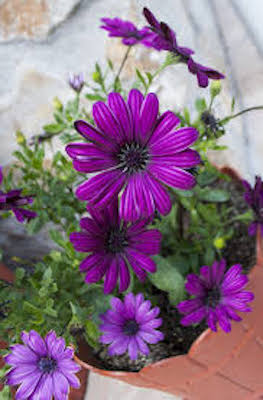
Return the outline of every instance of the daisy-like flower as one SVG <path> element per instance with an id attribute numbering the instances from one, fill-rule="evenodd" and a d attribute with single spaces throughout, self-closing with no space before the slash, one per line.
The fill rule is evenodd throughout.
<path id="1" fill-rule="evenodd" d="M 145 355 L 149 355 L 149 349 L 147 343 L 154 344 L 164 339 L 163 333 L 155 329 L 161 326 L 162 322 L 162 318 L 156 318 L 159 314 L 160 310 L 158 306 L 151 309 L 151 302 L 148 300 L 145 301 L 142 294 L 137 294 L 136 296 L 132 293 L 130 293 L 125 296 L 123 303 L 119 298 L 113 298 L 111 301 L 112 310 L 109 310 L 100 317 L 104 323 L 100 326 L 100 330 L 104 333 L 100 338 L 100 343 L 109 344 L 108 352 L 111 356 L 124 354 L 127 350 L 131 360 L 136 360 L 139 352 Z"/>
<path id="2" fill-rule="evenodd" d="M 142 42 L 145 46 L 154 48 L 159 51 L 162 50 L 166 50 L 174 53 L 182 57 L 182 62 L 186 56 L 186 61 L 192 53 L 194 55 L 194 51 L 191 49 L 186 47 L 182 47 L 177 44 L 176 35 L 174 31 L 164 22 L 159 22 L 154 15 L 148 8 L 144 8 L 143 13 L 146 19 L 150 26 L 152 33 L 152 35 L 147 36 Z"/>
<path id="3" fill-rule="evenodd" d="M 83 87 L 85 82 L 83 73 L 79 73 L 81 74 L 71 74 L 69 77 L 69 81 L 68 81 L 70 86 L 75 92 L 80 93 Z"/>
<path id="4" fill-rule="evenodd" d="M 101 21 L 105 24 L 100 27 L 109 32 L 110 37 L 122 37 L 122 43 L 129 46 L 134 45 L 141 42 L 146 37 L 151 34 L 150 30 L 148 28 L 144 28 L 140 30 L 136 28 L 136 27 L 133 23 L 129 21 L 125 21 L 119 18 L 102 18 Z"/>
<path id="5" fill-rule="evenodd" d="M 248 281 L 248 277 L 242 273 L 241 265 L 238 264 L 231 266 L 227 272 L 225 259 L 220 261 L 215 261 L 212 266 L 205 266 L 201 267 L 199 276 L 195 274 L 188 274 L 185 287 L 189 294 L 194 296 L 194 298 L 179 303 L 177 307 L 180 312 L 185 315 L 181 321 L 181 324 L 186 326 L 200 322 L 205 318 L 208 325 L 213 331 L 217 331 L 217 323 L 226 332 L 231 332 L 231 320 L 239 321 L 242 319 L 235 311 L 250 312 L 251 308 L 246 304 L 254 299 L 253 293 L 243 290 Z"/>
<path id="6" fill-rule="evenodd" d="M 150 255 L 158 254 L 160 250 L 161 233 L 156 229 L 147 229 L 148 220 L 141 220 L 134 224 L 126 223 L 119 218 L 117 201 L 114 201 L 112 204 L 104 209 L 97 210 L 92 207 L 87 207 L 91 217 L 81 218 L 80 225 L 83 232 L 75 232 L 70 235 L 70 239 L 76 251 L 90 253 L 86 259 L 80 264 L 80 270 L 86 274 L 85 283 L 95 283 L 105 276 L 104 287 L 105 294 L 112 292 L 119 280 L 119 291 L 122 292 L 128 288 L 130 281 L 129 264 L 139 279 L 144 282 L 148 272 L 153 273 L 156 271 L 156 266 Z"/>
<path id="7" fill-rule="evenodd" d="M 191 56 L 195 52 L 191 49 L 186 47 L 182 47 L 178 45 L 175 32 L 164 22 L 159 22 L 154 15 L 148 8 L 144 8 L 143 12 L 146 19 L 150 25 L 152 31 L 152 35 L 147 36 L 142 42 L 146 47 L 152 47 L 158 50 L 164 50 L 169 51 L 180 57 L 180 61 L 187 64 L 189 71 L 197 76 L 198 83 L 200 87 L 207 87 L 209 83 L 209 79 L 223 79 L 225 76 L 219 72 L 209 67 L 202 66 L 194 61 Z"/>
<path id="8" fill-rule="evenodd" d="M 55 331 L 50 331 L 43 340 L 36 331 L 32 330 L 28 333 L 22 331 L 21 338 L 24 344 L 18 344 L 11 346 L 11 353 L 5 356 L 6 363 L 12 366 L 11 370 L 6 374 L 6 381 L 8 385 L 20 385 L 16 393 L 16 400 L 52 400 L 53 396 L 55 400 L 67 400 L 70 386 L 78 388 L 80 384 L 78 379 L 74 374 L 80 370 L 80 366 L 73 361 L 74 350 L 70 347 L 66 347 L 63 337 L 57 337 Z"/>
<path id="9" fill-rule="evenodd" d="M 135 221 L 141 218 L 149 218 L 157 210 L 163 215 L 168 214 L 171 208 L 171 201 L 165 185 L 185 190 L 190 189 L 195 185 L 195 178 L 184 169 L 189 169 L 200 163 L 200 157 L 196 151 L 189 149 L 189 146 L 195 142 L 198 136 L 197 129 L 190 127 L 176 129 L 181 120 L 170 110 L 159 116 L 159 104 L 157 96 L 153 93 L 148 94 L 145 98 L 139 90 L 132 89 L 129 94 L 127 104 L 119 93 L 110 93 L 108 97 L 108 105 L 101 101 L 97 102 L 93 105 L 93 115 L 97 128 L 83 121 L 75 121 L 75 127 L 78 132 L 92 143 L 72 143 L 67 146 L 66 151 L 73 160 L 73 165 L 76 170 L 85 173 L 95 172 L 97 174 L 79 186 L 76 193 L 79 199 L 86 200 L 92 205 L 98 207 L 104 207 L 120 193 L 120 217 L 127 221 Z"/>
<path id="10" fill-rule="evenodd" d="M 33 203 L 33 198 L 29 196 L 21 196 L 22 189 L 15 189 L 5 193 L 0 190 L 0 211 L 9 211 L 11 210 L 14 214 L 17 220 L 22 223 L 23 222 L 28 221 L 36 217 L 38 213 L 22 208 L 22 207 Z M 0 186 L 3 180 L 2 168 L 0 165 Z"/>
<path id="11" fill-rule="evenodd" d="M 242 181 L 244 187 L 245 187 L 246 191 L 244 194 L 244 198 L 247 203 L 251 208 L 253 210 L 255 219 L 250 225 L 248 229 L 248 233 L 252 236 L 256 234 L 258 226 L 260 229 L 261 235 L 263 238 L 263 183 L 261 177 L 257 176 L 255 178 L 255 184 L 253 189 L 250 184 L 245 180 Z"/>
<path id="12" fill-rule="evenodd" d="M 207 87 L 209 83 L 209 79 L 216 80 L 224 79 L 225 77 L 224 75 L 217 71 L 209 67 L 206 67 L 202 65 L 197 63 L 191 58 L 190 57 L 187 63 L 189 71 L 193 74 L 197 76 L 198 83 L 200 87 Z"/>

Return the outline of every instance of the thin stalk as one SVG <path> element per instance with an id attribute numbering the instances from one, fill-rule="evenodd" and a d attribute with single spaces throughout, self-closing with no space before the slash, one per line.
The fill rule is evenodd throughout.
<path id="1" fill-rule="evenodd" d="M 124 57 L 123 58 L 120 66 L 115 78 L 114 83 L 114 90 L 116 89 L 117 83 L 119 79 L 119 77 L 122 71 L 129 56 L 129 54 L 131 50 L 131 46 L 129 46 L 125 53 Z"/>
<path id="2" fill-rule="evenodd" d="M 244 114 L 245 113 L 252 111 L 259 110 L 263 110 L 263 106 L 262 105 L 258 106 L 250 107 L 239 112 L 233 115 L 228 116 L 217 122 L 220 124 L 223 124 L 231 120 Z"/>

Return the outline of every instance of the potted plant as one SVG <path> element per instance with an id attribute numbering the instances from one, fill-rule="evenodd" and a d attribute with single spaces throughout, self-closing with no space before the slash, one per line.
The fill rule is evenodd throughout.
<path id="1" fill-rule="evenodd" d="M 20 222 L 27 220 L 29 233 L 36 234 L 46 223 L 51 223 L 50 235 L 57 247 L 31 268 L 17 268 L 12 286 L 4 286 L 0 293 L 2 308 L 1 335 L 11 348 L 4 352 L 8 370 L 4 382 L 10 386 L 19 386 L 15 397 L 36 399 L 40 394 L 58 400 L 67 398 L 70 386 L 79 387 L 75 374 L 81 367 L 139 386 L 159 389 L 191 399 L 229 398 L 234 399 L 251 398 L 262 394 L 260 373 L 263 357 L 253 358 L 262 351 L 262 322 L 259 314 L 262 302 L 261 283 L 263 279 L 261 241 L 263 217 L 263 185 L 260 177 L 256 177 L 255 187 L 244 181 L 233 170 L 216 168 L 208 158 L 208 150 L 223 150 L 216 140 L 224 134 L 228 122 L 241 113 L 234 113 L 234 102 L 230 115 L 220 119 L 215 116 L 214 101 L 220 95 L 222 73 L 194 62 L 193 50 L 178 45 L 175 34 L 166 23 L 158 21 L 148 9 L 143 9 L 148 25 L 139 30 L 129 21 L 104 18 L 102 27 L 113 36 L 121 37 L 128 50 L 117 72 L 109 59 L 105 72 L 97 63 L 92 78 L 94 83 L 84 82 L 84 75 L 71 76 L 69 82 L 75 94 L 74 99 L 63 105 L 57 97 L 54 101 L 54 123 L 44 126 L 44 132 L 27 142 L 23 134 L 17 131 L 18 150 L 14 153 L 17 161 L 3 181 L 0 202 L 2 213 L 13 211 Z M 197 99 L 195 116 L 191 117 L 189 111 L 168 110 L 160 115 L 158 97 L 150 91 L 152 83 L 163 70 L 178 63 L 186 64 L 190 73 L 196 76 L 199 87 L 207 87 L 211 78 L 209 103 L 203 98 Z M 132 47 L 139 44 L 168 53 L 166 60 L 155 73 L 136 70 L 136 79 L 131 88 L 121 82 L 120 76 Z M 57 150 L 50 162 L 45 164 L 45 148 L 58 135 L 65 145 L 67 155 Z M 83 95 L 93 103 L 92 113 L 86 110 L 82 102 Z M 30 359 L 30 366 L 23 368 L 26 354 Z M 77 350 L 74 362 L 72 344 Z M 258 106 L 241 112 L 262 108 Z M 258 230 L 257 251 L 255 237 Z M 23 186 L 23 191 L 13 188 Z M 20 175 L 14 173 L 19 168 Z"/>

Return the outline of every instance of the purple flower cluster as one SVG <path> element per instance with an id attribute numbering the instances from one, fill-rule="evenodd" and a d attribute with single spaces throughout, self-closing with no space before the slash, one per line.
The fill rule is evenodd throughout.
<path id="1" fill-rule="evenodd" d="M 0 211 L 9 211 L 11 210 L 14 214 L 17 220 L 22 223 L 23 222 L 28 221 L 36 217 L 38 213 L 22 208 L 22 207 L 33 203 L 33 198 L 29 196 L 21 196 L 22 189 L 15 189 L 5 193 L 0 190 Z M 2 168 L 0 165 L 0 186 L 3 180 Z"/>
<path id="2" fill-rule="evenodd" d="M 118 18 L 111 19 L 107 18 L 102 19 L 104 25 L 101 27 L 109 32 L 109 36 L 116 37 L 121 37 L 123 38 L 122 42 L 126 45 L 132 45 L 140 43 L 148 47 L 153 48 L 159 51 L 163 50 L 171 52 L 180 57 L 180 61 L 186 63 L 190 72 L 197 76 L 198 83 L 200 87 L 207 87 L 209 83 L 209 79 L 217 80 L 225 78 L 223 74 L 209 67 L 206 67 L 194 61 L 192 57 L 194 51 L 187 47 L 183 47 L 178 45 L 175 32 L 164 22 L 159 22 L 154 15 L 148 8 L 144 8 L 143 13 L 150 26 L 147 26 L 140 30 L 137 29 L 134 24 L 128 21 L 124 21 Z"/>
<path id="3" fill-rule="evenodd" d="M 208 325 L 213 331 L 217 331 L 217 321 L 221 328 L 226 332 L 231 332 L 231 320 L 240 321 L 241 317 L 235 311 L 250 312 L 251 308 L 246 304 L 254 299 L 253 293 L 242 290 L 248 281 L 248 277 L 242 273 L 242 269 L 239 264 L 233 265 L 227 272 L 225 259 L 220 261 L 215 261 L 211 267 L 207 266 L 200 267 L 200 276 L 193 274 L 189 274 L 185 286 L 186 289 L 190 295 L 194 296 L 194 298 L 179 303 L 177 307 L 180 312 L 185 315 L 181 321 L 181 324 L 186 326 L 200 322 L 205 318 Z"/>
<path id="4" fill-rule="evenodd" d="M 66 151 L 73 160 L 73 165 L 76 170 L 85 173 L 95 173 L 97 174 L 79 186 L 76 193 L 79 199 L 88 201 L 90 205 L 100 209 L 110 204 L 119 194 L 120 200 L 119 209 L 120 217 L 127 221 L 135 221 L 141 218 L 151 217 L 157 209 L 163 215 L 168 214 L 171 208 L 171 201 L 165 186 L 187 190 L 192 188 L 195 184 L 195 177 L 185 170 L 196 166 L 200 161 L 199 153 L 188 148 L 196 141 L 198 134 L 197 129 L 190 127 L 177 129 L 180 119 L 170 110 L 159 116 L 159 104 L 157 96 L 153 93 L 148 94 L 145 98 L 139 90 L 132 89 L 129 94 L 127 104 L 119 93 L 109 93 L 107 105 L 103 101 L 96 102 L 93 106 L 93 117 L 97 127 L 95 127 L 84 121 L 75 121 L 75 127 L 79 133 L 92 143 L 72 143 L 67 146 Z"/>
<path id="5" fill-rule="evenodd" d="M 68 81 L 70 86 L 75 92 L 80 93 L 83 87 L 85 82 L 83 73 L 79 73 L 81 74 L 71 74 L 69 77 L 69 81 Z"/>
<path id="6" fill-rule="evenodd" d="M 152 273 L 156 271 L 156 266 L 153 260 L 148 256 L 160 253 L 160 249 L 161 233 L 156 229 L 147 229 L 148 220 L 143 219 L 134 224 L 127 224 L 119 218 L 117 201 L 115 200 L 112 204 L 104 209 L 97 210 L 92 207 L 87 207 L 91 217 L 81 218 L 80 224 L 83 232 L 75 232 L 70 235 L 70 239 L 74 246 L 75 250 L 82 252 L 91 253 L 88 257 L 84 259 L 80 266 L 80 271 L 86 274 L 85 283 L 95 283 L 105 276 L 104 287 L 104 293 L 107 294 L 113 291 L 119 281 L 119 291 L 122 292 L 128 288 L 130 281 L 129 264 L 132 268 L 140 281 L 144 281 L 147 275 L 146 272 Z"/>
<path id="7" fill-rule="evenodd" d="M 140 293 L 135 296 L 132 292 L 125 296 L 123 303 L 119 298 L 113 298 L 111 301 L 112 310 L 109 310 L 104 314 L 100 316 L 103 322 L 99 329 L 105 333 L 100 338 L 101 343 L 110 344 L 108 351 L 111 356 L 124 354 L 128 350 L 129 357 L 133 360 L 137 359 L 138 353 L 139 352 L 145 355 L 149 355 L 149 349 L 147 343 L 154 344 L 164 339 L 163 333 L 155 329 L 161 326 L 162 322 L 162 318 L 156 318 L 159 314 L 160 311 L 158 307 L 151 308 L 151 302 L 148 300 L 145 301 L 143 295 Z"/>
<path id="8" fill-rule="evenodd" d="M 32 330 L 28 333 L 22 331 L 21 338 L 24 344 L 18 344 L 11 346 L 11 353 L 5 356 L 6 363 L 12 366 L 11 370 L 7 373 L 6 377 L 8 385 L 20 385 L 16 393 L 16 400 L 38 400 L 43 399 L 48 400 L 52 400 L 53 396 L 55 400 L 67 400 L 70 386 L 77 388 L 80 386 L 79 380 L 74 374 L 80 370 L 80 366 L 72 360 L 74 353 L 73 348 L 65 346 L 65 342 L 63 338 L 57 337 L 55 331 L 50 331 L 43 340 L 36 331 Z"/>
<path id="9" fill-rule="evenodd" d="M 254 188 L 244 179 L 242 182 L 246 190 L 244 194 L 244 198 L 247 203 L 251 208 L 253 210 L 255 219 L 249 226 L 248 232 L 251 236 L 256 234 L 258 227 L 260 230 L 262 238 L 263 236 L 263 183 L 261 177 L 257 176 L 256 175 Z"/>

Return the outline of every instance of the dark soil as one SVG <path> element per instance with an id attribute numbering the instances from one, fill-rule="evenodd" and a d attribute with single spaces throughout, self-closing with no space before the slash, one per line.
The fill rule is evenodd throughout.
<path id="1" fill-rule="evenodd" d="M 152 287 L 152 292 L 158 299 L 158 305 L 161 310 L 161 315 L 163 322 L 161 329 L 165 336 L 165 340 L 155 345 L 150 345 L 150 353 L 147 357 L 139 354 L 137 361 L 131 361 L 127 353 L 121 356 L 110 357 L 107 352 L 107 346 L 101 345 L 96 355 L 103 364 L 103 368 L 110 370 L 138 371 L 145 366 L 166 358 L 179 355 L 186 354 L 189 350 L 192 344 L 207 327 L 205 322 L 195 326 L 184 327 L 179 324 L 182 317 L 175 307 L 170 306 L 166 293 Z M 240 263 L 244 268 L 244 272 L 248 273 L 255 264 L 256 258 L 256 253 L 255 238 L 247 235 L 247 226 L 241 222 L 238 221 L 233 223 L 234 235 L 227 245 L 223 252 L 223 256 L 227 261 L 227 265 L 230 266 L 236 263 Z M 229 204 L 233 209 L 231 218 L 239 214 L 247 211 L 248 207 L 243 199 L 243 187 L 240 182 L 232 181 L 220 181 L 216 183 L 217 188 L 225 189 L 231 193 L 231 197 Z"/>

